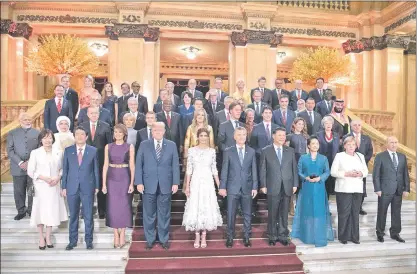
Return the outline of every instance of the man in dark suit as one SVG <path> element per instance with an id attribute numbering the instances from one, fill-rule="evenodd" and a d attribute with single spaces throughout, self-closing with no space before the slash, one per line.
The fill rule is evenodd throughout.
<path id="1" fill-rule="evenodd" d="M 134 127 L 135 130 L 139 130 L 146 127 L 145 114 L 142 113 L 138 111 L 138 103 L 136 99 L 132 97 L 131 96 L 128 100 L 128 105 L 129 111 L 124 112 L 120 114 L 119 120 L 122 122 L 123 122 L 123 117 L 126 113 L 130 113 L 133 115 L 134 115 L 136 121 Z"/>
<path id="2" fill-rule="evenodd" d="M 391 220 L 390 237 L 396 241 L 404 243 L 405 241 L 401 238 L 399 234 L 401 231 L 401 211 L 402 197 L 408 197 L 410 190 L 410 182 L 406 157 L 404 154 L 397 152 L 398 144 L 397 137 L 391 136 L 387 138 L 387 150 L 377 154 L 374 161 L 373 174 L 373 178 L 374 190 L 378 196 L 378 208 L 376 228 L 377 240 L 380 242 L 384 242 L 384 234 L 388 207 L 391 205 Z"/>
<path id="3" fill-rule="evenodd" d="M 223 103 L 218 100 L 217 96 L 217 90 L 213 89 L 211 89 L 207 92 L 206 96 L 206 100 L 204 104 L 204 108 L 209 115 L 210 115 L 212 119 L 216 113 L 224 109 L 225 107 Z"/>
<path id="4" fill-rule="evenodd" d="M 168 91 L 168 99 L 171 100 L 172 105 L 176 107 L 174 108 L 178 108 L 182 103 L 182 99 L 179 96 L 174 93 L 175 85 L 175 84 L 171 82 L 167 82 L 165 85 L 165 89 L 169 90 Z"/>
<path id="5" fill-rule="evenodd" d="M 85 240 L 87 249 L 93 249 L 93 232 L 94 228 L 93 217 L 93 213 L 94 193 L 98 193 L 99 189 L 99 169 L 97 149 L 87 144 L 88 133 L 83 127 L 77 127 L 74 133 L 75 137 L 75 144 L 65 149 L 63 160 L 62 191 L 62 195 L 67 198 L 70 216 L 69 227 L 69 243 L 65 250 L 71 250 L 78 245 L 78 230 L 80 207 L 81 202 L 82 208 L 85 227 Z M 96 115 L 98 119 L 98 111 Z"/>
<path id="6" fill-rule="evenodd" d="M 146 127 L 139 130 L 138 129 L 137 136 L 135 152 L 137 153 L 139 149 L 140 145 L 143 141 L 148 140 L 152 138 L 152 126 L 156 121 L 156 113 L 152 112 L 154 111 L 148 111 L 150 112 L 146 113 Z"/>
<path id="7" fill-rule="evenodd" d="M 139 93 L 140 91 L 141 85 L 136 81 L 134 81 L 131 86 L 132 88 L 132 92 L 129 97 L 131 97 L 135 99 L 138 103 L 138 111 L 144 114 L 146 114 L 148 111 L 148 103 L 147 98 Z"/>
<path id="8" fill-rule="evenodd" d="M 255 90 L 253 93 L 253 103 L 250 104 L 246 107 L 252 109 L 255 111 L 255 116 L 254 120 L 255 124 L 257 124 L 261 122 L 262 118 L 263 108 L 270 106 L 265 103 L 261 101 L 262 95 L 260 91 L 259 90 Z"/>
<path id="9" fill-rule="evenodd" d="M 226 150 L 228 147 L 236 145 L 236 142 L 234 138 L 234 132 L 237 127 L 244 127 L 244 123 L 238 121 L 241 115 L 242 110 L 241 106 L 237 103 L 233 103 L 229 106 L 230 116 L 230 120 L 222 123 L 219 128 L 218 136 L 217 141 L 218 147 L 222 152 Z"/>
<path id="10" fill-rule="evenodd" d="M 31 216 L 33 198 L 32 194 L 28 196 L 28 203 L 27 207 L 25 206 L 26 200 L 26 193 L 30 194 L 27 190 L 33 186 L 32 178 L 30 178 L 27 174 L 28 161 L 30 156 L 31 151 L 37 148 L 39 144 L 38 137 L 40 133 L 39 130 L 32 128 L 32 116 L 25 112 L 19 115 L 20 127 L 12 130 L 7 134 L 7 155 L 10 161 L 10 172 L 13 178 L 13 186 L 15 205 L 18 213 L 14 218 L 14 220 L 20 220 L 27 215 Z"/>
<path id="11" fill-rule="evenodd" d="M 169 234 L 171 214 L 171 196 L 177 192 L 180 181 L 179 159 L 176 145 L 171 141 L 164 138 L 166 125 L 161 122 L 157 122 L 152 125 L 152 135 L 153 139 L 143 141 L 140 147 L 136 158 L 135 179 L 135 184 L 138 190 L 143 196 L 143 223 L 146 242 L 146 250 L 152 249 L 156 240 L 156 230 L 158 233 L 159 241 L 164 249 L 169 249 Z"/>
<path id="12" fill-rule="evenodd" d="M 123 121 L 121 120 L 119 120 L 120 114 L 126 111 L 128 111 L 128 103 L 127 103 L 130 96 L 130 87 L 128 83 L 122 83 L 121 86 L 122 96 L 119 97 L 116 102 L 117 104 L 117 113 L 115 113 L 116 124 L 117 123 L 123 123 Z"/>
<path id="13" fill-rule="evenodd" d="M 88 137 L 86 141 L 88 145 L 95 147 L 97 150 L 97 154 L 99 166 L 99 187 L 100 191 L 97 193 L 98 213 L 100 219 L 104 219 L 106 212 L 106 197 L 102 190 L 102 171 L 104 164 L 104 152 L 105 146 L 113 141 L 111 130 L 110 126 L 106 123 L 98 120 L 99 112 L 97 107 L 88 107 L 88 114 L 89 120 L 80 125 L 84 128 L 87 133 Z"/>
<path id="14" fill-rule="evenodd" d="M 230 119 L 230 115 L 229 108 L 230 104 L 234 102 L 235 100 L 233 97 L 229 96 L 227 96 L 224 101 L 224 105 L 225 107 L 224 109 L 217 112 L 214 116 L 213 123 L 213 127 L 215 131 L 218 131 L 220 124 L 229 120 Z"/>
<path id="15" fill-rule="evenodd" d="M 323 117 L 330 114 L 332 110 L 333 106 L 333 100 L 335 100 L 335 98 L 332 93 L 332 90 L 330 89 L 326 89 L 324 93 L 324 100 L 320 101 L 316 106 L 316 111 Z"/>
<path id="16" fill-rule="evenodd" d="M 223 90 L 222 92 L 222 87 L 223 83 L 222 78 L 218 77 L 216 77 L 214 81 L 214 89 L 216 90 L 217 96 L 217 101 L 223 103 L 224 103 L 224 99 L 228 96 Z"/>
<path id="17" fill-rule="evenodd" d="M 295 80 L 295 89 L 292 91 L 291 92 L 290 100 L 291 108 L 294 112 L 295 111 L 299 108 L 297 108 L 297 103 L 299 99 L 303 99 L 305 102 L 308 97 L 308 92 L 302 89 L 302 81 L 300 80 Z"/>
<path id="18" fill-rule="evenodd" d="M 310 91 L 308 96 L 314 98 L 316 104 L 323 100 L 324 96 L 324 91 L 323 87 L 324 83 L 324 78 L 320 78 L 322 77 L 316 79 L 316 88 Z"/>
<path id="19" fill-rule="evenodd" d="M 164 138 L 165 138 L 173 142 L 177 145 L 178 150 L 182 149 L 184 139 L 183 134 L 181 118 L 179 114 L 172 111 L 172 104 L 170 100 L 165 100 L 163 103 L 163 112 L 157 113 L 156 117 L 158 122 L 163 122 L 166 127 L 165 134 Z"/>
<path id="20" fill-rule="evenodd" d="M 274 110 L 273 115 L 273 122 L 279 126 L 285 128 L 288 134 L 291 132 L 292 124 L 296 116 L 294 112 L 288 108 L 289 102 L 289 97 L 285 95 L 282 95 L 280 99 L 280 108 L 276 110 Z"/>
<path id="21" fill-rule="evenodd" d="M 219 194 L 224 197 L 228 196 L 227 203 L 227 236 L 226 247 L 231 248 L 233 245 L 233 241 L 235 234 L 235 224 L 237 208 L 241 206 L 244 218 L 244 237 L 243 242 L 246 247 L 250 247 L 251 223 L 252 199 L 257 195 L 258 183 L 256 159 L 255 154 L 255 150 L 246 145 L 247 133 L 246 129 L 242 127 L 235 128 L 234 137 L 237 146 L 228 147 L 224 152 L 221 177 L 221 183 L 219 189 Z"/>
<path id="22" fill-rule="evenodd" d="M 272 94 L 270 89 L 265 88 L 266 84 L 266 78 L 262 76 L 258 80 L 258 87 L 251 89 L 251 99 L 253 103 L 253 92 L 256 90 L 260 90 L 262 95 L 262 101 L 271 106 L 272 106 Z"/>
<path id="23" fill-rule="evenodd" d="M 67 116 L 70 120 L 71 123 L 70 128 L 71 132 L 74 126 L 74 120 L 72 107 L 71 102 L 64 98 L 64 87 L 61 85 L 56 85 L 54 89 L 55 97 L 46 101 L 44 109 L 44 128 L 49 129 L 55 133 L 59 132 L 56 125 L 56 121 L 59 116 Z"/>
<path id="24" fill-rule="evenodd" d="M 113 126 L 113 122 L 110 111 L 102 107 L 100 107 L 101 99 L 102 98 L 100 94 L 92 94 L 90 98 L 90 106 L 99 108 L 99 120 L 105 122 L 111 126 L 112 127 Z M 78 116 L 78 125 L 80 125 L 84 123 L 89 121 L 88 114 L 87 116 L 88 107 L 81 109 Z M 123 119 L 120 120 L 123 121 Z"/>
<path id="25" fill-rule="evenodd" d="M 306 110 L 303 111 L 298 113 L 297 116 L 302 118 L 306 121 L 307 125 L 307 131 L 308 135 L 316 135 L 316 134 L 321 128 L 321 122 L 322 118 L 320 114 L 314 111 L 315 103 L 315 102 L 313 98 L 308 98 L 306 102 Z"/>
<path id="26" fill-rule="evenodd" d="M 278 77 L 275 81 L 275 89 L 271 90 L 272 102 L 271 108 L 276 109 L 279 107 L 279 100 L 281 97 L 281 96 L 285 94 L 286 95 L 290 98 L 291 98 L 291 95 L 289 91 L 283 88 L 284 82 L 284 80 L 279 78 Z"/>
<path id="27" fill-rule="evenodd" d="M 349 136 L 353 136 L 355 139 L 357 147 L 356 151 L 359 152 L 364 155 L 365 161 L 368 166 L 368 164 L 373 155 L 373 147 L 371 138 L 369 136 L 362 134 L 362 128 L 361 121 L 359 120 L 353 120 L 351 123 L 352 132 L 351 133 L 344 136 L 343 139 L 344 139 Z M 360 215 L 367 215 L 367 213 L 363 210 L 362 206 L 364 201 L 364 199 L 367 195 L 366 190 L 366 178 L 363 178 L 364 185 L 363 190 L 363 194 L 360 212 Z"/>
<path id="28" fill-rule="evenodd" d="M 69 76 L 63 76 L 61 79 L 61 84 L 64 88 L 64 95 L 65 99 L 71 102 L 72 109 L 73 113 L 73 117 L 75 118 L 78 111 L 79 105 L 79 99 L 78 94 L 74 89 L 70 88 L 70 80 Z"/>
<path id="29" fill-rule="evenodd" d="M 291 197 L 296 191 L 299 183 L 297 165 L 293 148 L 284 146 L 286 138 L 286 131 L 282 128 L 276 128 L 273 133 L 273 144 L 264 148 L 261 154 L 260 181 L 261 191 L 267 194 L 268 212 L 268 231 L 269 245 L 272 246 L 278 241 L 285 246 L 289 245 L 288 215 L 289 211 L 289 205 Z"/>
<path id="30" fill-rule="evenodd" d="M 197 90 L 196 91 L 196 87 L 197 83 L 195 79 L 190 79 L 188 82 L 188 87 L 186 91 L 190 92 L 192 94 L 192 98 L 194 99 L 196 98 L 200 98 L 204 99 L 203 93 L 201 91 Z M 183 99 L 185 92 L 184 90 L 181 95 L 181 101 L 183 104 Z"/>

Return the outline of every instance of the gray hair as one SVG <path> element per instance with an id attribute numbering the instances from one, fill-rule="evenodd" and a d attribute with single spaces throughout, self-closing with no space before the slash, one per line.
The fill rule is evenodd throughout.
<path id="1" fill-rule="evenodd" d="M 244 112 L 245 112 L 245 116 L 246 115 L 250 112 L 256 113 L 254 112 L 256 111 L 251 108 L 247 108 Z"/>
<path id="2" fill-rule="evenodd" d="M 128 99 L 128 103 L 135 102 L 137 104 L 138 104 L 137 99 L 133 98 L 135 97 L 131 97 Z"/>
<path id="3" fill-rule="evenodd" d="M 322 127 L 324 128 L 326 122 L 331 122 L 332 126 L 334 124 L 334 120 L 333 117 L 329 116 L 325 116 L 325 118 L 324 116 L 321 122 Z"/>
<path id="4" fill-rule="evenodd" d="M 231 103 L 236 100 L 233 98 L 235 97 L 230 96 L 226 96 L 224 100 L 224 102 L 231 100 Z"/>
<path id="5" fill-rule="evenodd" d="M 242 127 L 241 126 L 237 127 L 234 131 L 234 133 L 237 133 L 239 131 L 245 131 L 246 134 L 247 132 L 247 131 L 245 127 Z"/>

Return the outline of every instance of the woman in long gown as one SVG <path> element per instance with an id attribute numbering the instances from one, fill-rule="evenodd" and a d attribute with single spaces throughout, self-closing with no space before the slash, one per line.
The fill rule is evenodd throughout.
<path id="1" fill-rule="evenodd" d="M 107 206 L 106 225 L 114 229 L 114 248 L 121 248 L 126 244 L 125 235 L 126 227 L 132 227 L 132 198 L 135 168 L 134 159 L 134 146 L 130 144 L 126 143 L 127 135 L 127 128 L 121 124 L 117 124 L 114 128 L 114 142 L 105 146 L 105 157 L 103 171 L 103 187 L 102 192 L 107 195 Z"/>
<path id="2" fill-rule="evenodd" d="M 118 98 L 115 94 L 114 96 L 113 86 L 111 82 L 106 82 L 103 87 L 103 89 L 101 93 L 102 95 L 102 107 L 110 111 L 111 117 L 113 124 L 115 124 L 115 115 L 117 106 L 116 102 Z"/>
<path id="3" fill-rule="evenodd" d="M 59 132 L 54 134 L 55 140 L 54 144 L 52 145 L 53 147 L 58 149 L 64 152 L 65 148 L 69 147 L 75 143 L 74 135 L 73 134 L 69 129 L 71 125 L 70 119 L 66 116 L 59 116 L 57 119 L 56 124 L 58 131 Z"/>
<path id="4" fill-rule="evenodd" d="M 83 108 L 91 106 L 90 105 L 90 101 L 91 95 L 95 93 L 100 93 L 95 89 L 94 88 L 94 79 L 91 75 L 87 75 L 84 79 L 84 87 L 81 89 L 79 99 L 79 110 Z"/>
<path id="5" fill-rule="evenodd" d="M 318 153 L 319 147 L 319 142 L 317 137 L 313 136 L 308 139 L 307 145 L 310 152 L 301 156 L 298 163 L 298 172 L 303 185 L 298 197 L 296 211 L 293 222 L 291 237 L 298 238 L 303 242 L 307 244 L 313 244 L 317 247 L 326 246 L 328 241 L 333 241 L 334 237 L 331 223 L 331 219 L 325 186 L 325 182 L 329 175 L 329 165 L 326 157 Z"/>
<path id="6" fill-rule="evenodd" d="M 194 248 L 202 247 L 203 248 L 207 247 L 206 236 L 206 231 L 212 231 L 217 229 L 217 227 L 222 225 L 222 218 L 218 204 L 213 178 L 218 187 L 220 183 L 216 166 L 216 154 L 214 149 L 209 147 L 209 130 L 206 128 L 201 128 L 197 131 L 198 145 L 188 150 L 188 162 L 186 176 L 186 182 L 187 186 L 186 190 L 187 200 L 183 217 L 182 225 L 185 226 L 186 231 L 195 231 L 195 237 Z M 200 231 L 201 233 L 201 245 L 200 242 Z"/>
<path id="7" fill-rule="evenodd" d="M 68 220 L 68 216 L 63 197 L 61 195 L 61 191 L 60 182 L 62 174 L 62 162 L 63 154 L 61 150 L 53 146 L 54 140 L 54 136 L 52 131 L 48 129 L 43 129 L 38 137 L 40 146 L 39 148 L 32 151 L 29 158 L 27 173 L 33 180 L 35 195 L 33 199 L 33 204 L 30 222 L 30 226 L 37 226 L 39 234 L 39 249 L 43 250 L 47 247 L 52 248 L 54 247 L 51 240 L 52 230 L 52 226 L 59 226 L 60 223 Z M 43 235 L 43 230 L 46 226 L 46 236 Z"/>

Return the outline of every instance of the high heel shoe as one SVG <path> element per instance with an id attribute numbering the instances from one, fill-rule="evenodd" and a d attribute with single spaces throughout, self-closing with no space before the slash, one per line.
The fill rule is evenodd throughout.
<path id="1" fill-rule="evenodd" d="M 198 232 L 199 233 L 195 233 L 195 237 L 194 248 L 199 248 L 200 246 L 200 233 Z"/>
<path id="2" fill-rule="evenodd" d="M 46 248 L 46 239 L 45 241 L 45 245 L 44 246 L 40 246 L 39 244 L 39 249 L 41 250 L 45 250 Z"/>
<path id="3" fill-rule="evenodd" d="M 50 248 L 54 248 L 54 245 L 52 244 L 48 245 L 45 237 L 45 242 L 47 247 Z"/>
<path id="4" fill-rule="evenodd" d="M 206 232 L 204 232 L 202 233 L 201 244 L 201 248 L 205 248 L 207 247 L 206 236 Z"/>

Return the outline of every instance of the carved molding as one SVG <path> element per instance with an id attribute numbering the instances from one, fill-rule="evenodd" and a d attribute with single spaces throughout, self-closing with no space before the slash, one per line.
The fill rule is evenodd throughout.
<path id="1" fill-rule="evenodd" d="M 229 30 L 241 30 L 243 29 L 242 25 L 238 24 L 221 23 L 205 22 L 200 21 L 196 20 L 192 21 L 184 21 L 162 20 L 150 20 L 149 19 L 148 24 L 152 26 L 165 27 L 179 28 L 202 29 L 206 29 Z"/>
<path id="2" fill-rule="evenodd" d="M 141 21 L 141 16 L 137 15 L 132 15 L 132 14 L 130 15 L 123 15 L 122 20 L 123 23 L 127 22 L 128 23 L 140 23 Z"/>
<path id="3" fill-rule="evenodd" d="M 266 22 L 261 22 L 259 21 L 255 22 L 253 21 L 249 23 L 249 28 L 257 30 L 266 30 L 268 29 L 267 24 Z"/>
<path id="4" fill-rule="evenodd" d="M 381 50 L 387 48 L 400 48 L 404 49 L 408 51 L 410 43 L 410 36 L 398 36 L 387 34 L 379 37 L 378 36 L 374 36 L 370 38 L 364 38 L 357 40 L 350 39 L 343 43 L 342 47 L 345 53 L 359 53 L 363 51 L 377 50 Z"/>
<path id="5" fill-rule="evenodd" d="M 277 34 L 272 31 L 258 31 L 245 29 L 243 32 L 232 32 L 231 37 L 231 41 L 234 46 L 244 46 L 249 43 L 250 44 L 268 44 L 272 47 L 276 47 L 280 44 L 282 44 L 282 40 L 283 36 L 282 34 Z"/>
<path id="6" fill-rule="evenodd" d="M 333 31 L 325 30 L 321 30 L 314 28 L 298 28 L 278 27 L 272 27 L 271 30 L 278 33 L 289 34 L 305 35 L 309 36 L 330 37 L 339 37 L 356 38 L 356 34 L 352 32 Z"/>
<path id="7" fill-rule="evenodd" d="M 387 33 L 392 30 L 393 30 L 402 25 L 413 19 L 416 19 L 416 10 L 413 11 L 413 12 L 405 17 L 402 18 L 386 27 L 385 28 L 384 30 L 386 34 Z"/>
<path id="8" fill-rule="evenodd" d="M 24 23 L 18 23 L 11 21 L 13 20 L 5 19 L 1 19 L 1 24 L 0 28 L 1 30 L 1 34 L 9 34 L 10 36 L 17 37 L 24 37 L 25 39 L 29 39 L 32 33 L 33 29 L 33 28 L 28 25 L 30 24 Z"/>
<path id="9" fill-rule="evenodd" d="M 150 27 L 146 24 L 121 24 L 117 23 L 112 26 L 105 26 L 105 35 L 109 37 L 109 39 L 114 40 L 118 40 L 119 37 L 124 38 L 143 38 L 147 41 L 157 41 L 159 38 L 159 28 L 154 28 Z"/>
<path id="10" fill-rule="evenodd" d="M 58 16 L 36 15 L 24 15 L 22 14 L 17 16 L 17 21 L 30 22 L 44 22 L 53 23 L 76 24 L 108 24 L 117 23 L 117 19 L 106 17 L 90 17 L 76 16 L 72 16 L 68 14 L 64 16 Z"/>
<path id="11" fill-rule="evenodd" d="M 411 41 L 408 46 L 408 48 L 404 53 L 404 54 L 409 55 L 416 55 L 416 43 L 415 41 Z"/>
<path id="12" fill-rule="evenodd" d="M 9 32 L 10 27 L 13 23 L 12 20 L 8 19 L 1 19 L 0 24 L 0 30 L 1 34 L 8 34 Z"/>

